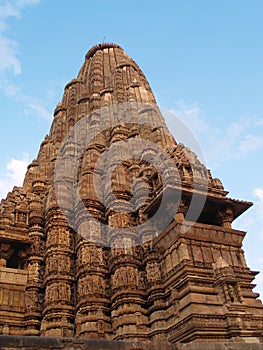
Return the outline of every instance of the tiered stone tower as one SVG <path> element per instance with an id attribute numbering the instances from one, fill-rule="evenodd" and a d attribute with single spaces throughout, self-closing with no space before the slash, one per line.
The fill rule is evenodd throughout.
<path id="1" fill-rule="evenodd" d="M 11 335 L 90 338 L 117 340 L 167 341 L 178 344 L 194 341 L 228 341 L 263 342 L 263 306 L 253 288 L 254 272 L 247 267 L 241 244 L 246 232 L 231 229 L 231 222 L 250 207 L 251 203 L 230 199 L 219 180 L 212 178 L 210 173 L 189 149 L 177 143 L 167 129 L 148 82 L 139 67 L 118 45 L 102 43 L 90 49 L 78 76 L 66 85 L 62 101 L 56 107 L 50 133 L 41 144 L 38 156 L 28 167 L 23 186 L 14 188 L 1 203 L 0 230 L 0 333 Z M 109 156 L 104 157 L 103 166 L 98 166 L 98 161 L 110 150 Z M 155 145 L 164 152 L 162 156 L 157 155 Z M 106 179 L 107 171 L 111 172 L 110 182 Z M 87 139 L 93 135 L 83 147 L 80 143 Z M 94 176 L 100 181 L 95 188 Z M 122 147 L 127 144 L 124 156 Z M 81 128 L 76 126 L 83 120 Z"/>

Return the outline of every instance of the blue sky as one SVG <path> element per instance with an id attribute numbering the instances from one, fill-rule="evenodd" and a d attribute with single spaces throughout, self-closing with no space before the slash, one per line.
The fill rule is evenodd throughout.
<path id="1" fill-rule="evenodd" d="M 14 184 L 21 184 L 24 169 L 28 162 L 36 157 L 40 143 L 49 131 L 53 110 L 62 97 L 64 85 L 77 75 L 87 50 L 93 45 L 103 41 L 116 42 L 138 63 L 148 78 L 160 106 L 176 113 L 189 127 L 200 143 L 208 166 L 214 177 L 219 177 L 228 191 L 230 197 L 254 202 L 254 206 L 234 223 L 234 227 L 248 231 L 244 244 L 247 260 L 252 270 L 263 270 L 263 156 L 263 91 L 262 87 L 263 75 L 263 0 L 222 0 L 218 1 L 204 0 L 142 1 L 125 2 L 121 1 L 51 0 L 0 0 L 0 107 L 1 115 L 0 144 L 0 194 L 2 198 Z M 255 290 L 263 293 L 263 278 L 261 273 L 256 280 L 258 284 Z M 169 127 L 176 132 L 176 125 L 170 120 Z"/>

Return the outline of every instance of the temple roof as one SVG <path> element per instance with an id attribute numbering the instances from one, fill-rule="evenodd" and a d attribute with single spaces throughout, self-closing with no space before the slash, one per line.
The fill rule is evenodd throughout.
<path id="1" fill-rule="evenodd" d="M 29 165 L 22 191 L 36 191 L 46 184 L 52 184 L 55 160 L 68 133 L 80 119 L 88 117 L 86 129 L 93 128 L 101 122 L 102 115 L 100 111 L 107 110 L 113 123 L 111 130 L 107 131 L 107 136 L 103 131 L 96 139 L 94 147 L 99 148 L 109 147 L 112 142 L 123 139 L 136 139 L 136 135 L 148 140 L 164 149 L 176 165 L 180 179 L 180 183 L 184 188 L 185 193 L 196 191 L 217 198 L 226 198 L 227 193 L 224 189 L 219 179 L 213 179 L 209 170 L 201 163 L 193 152 L 183 145 L 176 142 L 168 129 L 157 105 L 151 88 L 144 74 L 138 65 L 119 45 L 112 43 L 102 43 L 92 47 L 87 53 L 83 64 L 76 78 L 72 79 L 65 87 L 64 94 L 61 101 L 57 106 L 54 112 L 54 119 L 49 134 L 42 143 L 37 159 Z M 116 114 L 118 117 L 118 108 L 126 104 L 135 108 L 135 118 L 127 120 L 129 124 L 140 122 L 137 129 L 123 126 L 123 120 L 119 120 L 120 127 L 116 124 Z M 232 201 L 234 209 L 234 217 L 238 216 L 251 205 L 251 203 Z M 140 120 L 146 120 L 145 125 Z M 88 168 L 86 164 L 80 166 Z M 80 169 L 80 173 L 85 170 Z"/>
<path id="2" fill-rule="evenodd" d="M 104 50 L 106 48 L 118 48 L 122 50 L 123 50 L 118 44 L 112 43 L 108 43 L 104 42 L 93 46 L 94 47 L 90 48 L 86 55 L 86 59 L 90 58 L 91 57 L 95 54 L 96 51 L 100 50 Z"/>

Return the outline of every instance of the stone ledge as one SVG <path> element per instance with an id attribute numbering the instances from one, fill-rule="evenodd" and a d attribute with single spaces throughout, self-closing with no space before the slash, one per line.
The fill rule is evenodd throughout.
<path id="1" fill-rule="evenodd" d="M 59 350 L 63 349 L 64 350 L 175 350 L 175 346 L 171 344 L 163 342 L 137 341 L 139 342 L 129 341 L 116 341 L 100 340 L 90 339 L 68 338 L 51 338 L 47 337 L 25 336 L 16 336 L 0 335 L 0 350 L 13 350 L 17 349 L 22 350 L 44 350 L 48 349 Z"/>
<path id="2" fill-rule="evenodd" d="M 263 350 L 263 343 L 255 343 L 235 342 L 205 342 L 192 342 L 194 343 L 180 344 L 182 345 L 178 347 L 178 350 Z"/>

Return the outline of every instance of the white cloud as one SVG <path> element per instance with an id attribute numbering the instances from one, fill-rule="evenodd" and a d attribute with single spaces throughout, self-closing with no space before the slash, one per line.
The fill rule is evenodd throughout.
<path id="1" fill-rule="evenodd" d="M 44 106 L 39 103 L 35 102 L 31 102 L 27 104 L 24 110 L 25 114 L 30 115 L 32 114 L 38 117 L 43 119 L 50 120 L 52 119 L 52 115 Z"/>
<path id="2" fill-rule="evenodd" d="M 17 0 L 16 3 L 17 7 L 20 9 L 21 9 L 27 6 L 30 6 L 38 4 L 41 1 L 39 0 Z"/>
<path id="3" fill-rule="evenodd" d="M 48 86 L 46 93 L 47 100 L 52 101 L 56 101 L 62 96 L 60 95 L 64 93 L 64 88 L 67 83 L 67 81 L 63 80 L 51 80 L 53 81 L 49 81 Z"/>
<path id="4" fill-rule="evenodd" d="M 254 292 L 258 293 L 260 294 L 259 298 L 262 302 L 263 300 L 263 274 L 261 273 L 258 275 L 257 275 L 253 283 L 257 284 L 256 285 L 255 289 L 254 287 Z"/>
<path id="5" fill-rule="evenodd" d="M 11 97 L 15 97 L 20 92 L 20 88 L 17 86 L 5 80 L 1 81 L 3 82 L 0 81 L 0 88 L 3 89 L 4 93 L 8 96 Z"/>
<path id="6" fill-rule="evenodd" d="M 10 39 L 4 36 L 0 33 L 0 73 L 6 72 L 7 71 L 11 71 L 13 74 L 18 75 L 21 73 L 21 64 L 18 58 L 17 43 L 13 40 Z"/>
<path id="7" fill-rule="evenodd" d="M 176 109 L 171 111 L 172 112 L 173 112 L 180 118 L 189 126 L 191 127 L 191 131 L 195 134 L 199 134 L 205 132 L 209 127 L 205 119 L 204 114 L 204 113 L 200 108 L 196 102 L 192 103 L 188 105 L 182 100 L 178 100 L 180 101 L 176 101 Z"/>
<path id="8" fill-rule="evenodd" d="M 0 198 L 2 198 L 6 197 L 7 193 L 12 190 L 13 186 L 21 186 L 23 183 L 24 177 L 29 163 L 28 158 L 28 154 L 24 153 L 22 157 L 22 159 L 18 159 L 12 158 L 6 166 L 6 171 L 0 178 Z"/>
<path id="9" fill-rule="evenodd" d="M 7 26 L 6 22 L 10 17 L 20 18 L 23 7 L 27 5 L 26 1 L 24 4 L 19 1 L 9 2 L 11 1 L 6 1 L 0 5 L 0 73 L 2 74 L 10 70 L 13 74 L 17 75 L 21 73 L 21 64 L 19 58 L 18 45 L 16 41 L 9 38 L 4 34 L 4 32 Z"/>
<path id="10" fill-rule="evenodd" d="M 243 140 L 241 140 L 237 148 L 237 157 L 239 158 L 244 156 L 253 151 L 255 151 L 260 148 L 263 144 L 263 138 L 259 136 L 250 134 L 244 136 Z"/>
<path id="11" fill-rule="evenodd" d="M 36 117 L 51 120 L 51 115 L 40 100 L 32 96 L 27 95 L 21 92 L 21 89 L 7 78 L 7 74 L 10 78 L 10 74 L 14 76 L 21 74 L 22 70 L 22 66 L 19 57 L 18 43 L 5 35 L 5 30 L 7 26 L 8 19 L 12 17 L 20 18 L 22 10 L 27 6 L 35 5 L 39 3 L 39 0 L 18 0 L 14 1 L 5 1 L 0 7 L 0 87 L 8 97 L 11 97 L 24 105 L 23 110 L 28 115 L 38 116 Z"/>
<path id="12" fill-rule="evenodd" d="M 18 9 L 16 5 L 11 3 L 7 1 L 4 4 L 0 5 L 0 20 L 2 20 L 2 21 L 9 17 L 20 17 L 19 9 Z"/>
<path id="13" fill-rule="evenodd" d="M 19 59 L 18 43 L 14 39 L 9 38 L 5 35 L 5 31 L 7 27 L 7 23 L 9 19 L 13 17 L 17 18 L 21 18 L 21 11 L 27 6 L 31 6 L 39 3 L 39 0 L 17 0 L 15 1 L 3 1 L 0 7 L 0 74 L 6 73 L 11 71 L 13 74 L 17 75 L 21 73 L 21 63 Z"/>
<path id="14" fill-rule="evenodd" d="M 263 188 L 256 188 L 255 190 L 254 188 L 253 194 L 257 199 L 256 203 L 255 203 L 257 215 L 257 221 L 258 221 L 261 228 L 261 237 L 263 240 Z"/>
<path id="15" fill-rule="evenodd" d="M 253 189 L 253 196 L 255 197 L 254 206 L 254 210 L 248 213 L 245 213 L 234 222 L 234 228 L 244 231 L 248 232 L 246 237 L 243 243 L 245 250 L 245 256 L 249 267 L 254 271 L 261 271 L 255 278 L 254 282 L 256 286 L 253 291 L 260 293 L 260 299 L 263 300 L 263 262 L 262 251 L 263 229 L 263 187 Z"/>
<path id="16" fill-rule="evenodd" d="M 259 217 L 262 221 L 263 223 L 263 188 L 255 188 L 253 192 L 253 195 L 257 198 L 256 207 L 257 205 L 257 210 Z"/>
<path id="17" fill-rule="evenodd" d="M 207 122 L 206 113 L 200 109 L 197 103 L 187 104 L 183 101 L 176 101 L 176 108 L 171 111 L 185 123 L 191 132 L 196 138 L 197 142 L 201 144 L 201 146 L 204 151 L 204 157 L 209 164 L 209 167 L 215 169 L 223 162 L 227 160 L 234 159 L 244 158 L 253 152 L 258 151 L 263 145 L 263 119 L 256 116 L 252 116 L 240 117 L 237 121 L 230 124 L 223 129 L 210 124 Z M 170 131 L 176 130 L 176 122 L 171 119 L 168 122 L 168 127 L 172 130 Z M 180 140 L 182 142 L 191 148 L 187 143 Z"/>

